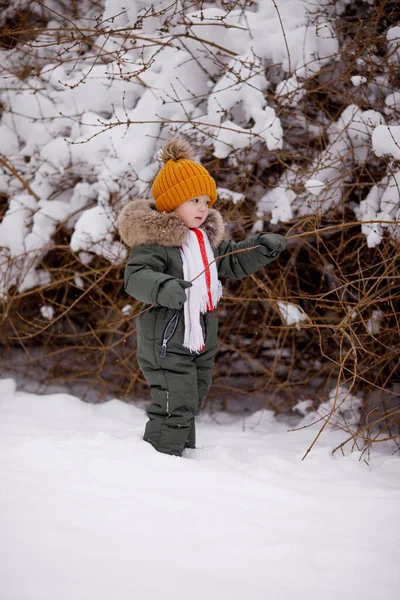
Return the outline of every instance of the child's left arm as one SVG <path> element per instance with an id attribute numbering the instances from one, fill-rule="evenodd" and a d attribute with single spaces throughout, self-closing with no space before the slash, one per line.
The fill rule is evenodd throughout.
<path id="1" fill-rule="evenodd" d="M 243 278 L 254 273 L 277 258 L 286 246 L 286 241 L 284 237 L 278 234 L 270 233 L 263 233 L 237 243 L 230 240 L 224 240 L 218 247 L 218 255 L 221 256 L 239 250 L 247 250 L 244 252 L 240 252 L 226 256 L 217 261 L 217 268 L 220 277 L 223 277 L 236 279 Z M 254 246 L 260 246 L 258 249 Z"/>

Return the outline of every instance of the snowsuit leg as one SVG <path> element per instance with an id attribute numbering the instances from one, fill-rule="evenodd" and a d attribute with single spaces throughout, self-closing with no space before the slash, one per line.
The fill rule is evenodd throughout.
<path id="1" fill-rule="evenodd" d="M 212 379 L 215 355 L 217 350 L 217 321 L 215 312 L 202 317 L 206 342 L 204 351 L 195 356 L 194 360 L 196 368 L 197 382 L 198 401 L 195 413 L 195 417 L 199 415 L 201 411 L 203 402 L 207 396 L 212 383 Z M 196 442 L 195 419 L 193 420 L 185 446 L 189 448 L 195 448 Z"/>
<path id="2" fill-rule="evenodd" d="M 196 357 L 195 361 L 197 377 L 197 381 L 198 401 L 195 415 L 200 415 L 202 404 L 206 397 L 211 387 L 215 355 L 217 348 L 215 344 L 209 347 L 206 346 L 205 351 L 201 353 Z"/>
<path id="3" fill-rule="evenodd" d="M 196 445 L 196 427 L 195 418 L 194 418 L 191 423 L 188 436 L 185 444 L 185 448 L 195 449 Z"/>
<path id="4" fill-rule="evenodd" d="M 142 371 L 150 387 L 153 402 L 148 409 L 149 420 L 145 427 L 144 439 L 152 444 L 156 450 L 164 453 L 181 456 L 185 447 L 195 447 L 195 415 L 199 413 L 201 405 L 211 385 L 214 356 L 216 349 L 216 318 L 203 317 L 203 322 L 205 341 L 205 350 L 199 354 L 190 353 L 183 345 L 184 327 L 182 314 L 172 337 L 169 339 L 165 354 L 162 351 L 164 335 L 172 318 L 170 310 L 167 314 L 163 309 L 158 309 L 157 316 L 145 313 L 138 324 L 138 351 L 137 358 Z M 207 327 L 209 320 L 211 327 Z"/>
<path id="5" fill-rule="evenodd" d="M 143 371 L 150 384 L 153 402 L 148 409 L 149 420 L 146 425 L 144 439 L 152 444 L 158 451 L 174 455 L 181 456 L 189 435 L 194 419 L 196 409 L 198 402 L 196 369 L 194 363 L 189 356 L 183 361 L 181 355 L 176 362 L 174 370 L 164 367 L 151 372 Z"/>

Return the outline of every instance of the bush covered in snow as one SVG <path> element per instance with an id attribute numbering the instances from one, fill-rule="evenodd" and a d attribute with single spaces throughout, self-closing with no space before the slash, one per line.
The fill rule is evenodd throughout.
<path id="1" fill-rule="evenodd" d="M 123 263 L 128 253 L 116 234 L 116 218 L 123 205 L 134 196 L 149 196 L 151 181 L 159 168 L 156 153 L 170 133 L 179 131 L 190 138 L 219 185 L 220 206 L 235 240 L 270 227 L 290 237 L 286 255 L 268 270 L 242 283 L 229 283 L 221 314 L 221 340 L 215 394 L 230 397 L 232 377 L 245 377 L 242 389 L 262 392 L 276 410 L 292 408 L 310 388 L 318 399 L 325 399 L 332 386 L 346 385 L 363 395 L 363 428 L 371 407 L 369 394 L 393 395 L 399 355 L 398 333 L 400 182 L 400 33 L 396 3 L 346 0 L 322 0 L 316 4 L 300 0 L 245 0 L 202 3 L 108 0 L 65 3 L 60 0 L 16 0 L 3 7 L 0 18 L 0 294 L 4 308 L 2 343 L 9 348 L 24 347 L 29 364 L 42 364 L 48 378 L 85 379 L 106 389 L 129 391 L 141 379 L 134 360 L 134 315 L 141 309 L 134 302 L 128 312 L 122 288 Z M 394 419 L 382 421 L 391 433 Z"/>

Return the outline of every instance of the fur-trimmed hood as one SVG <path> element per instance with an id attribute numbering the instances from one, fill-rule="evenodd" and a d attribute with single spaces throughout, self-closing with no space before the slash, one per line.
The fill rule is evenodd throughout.
<path id="1" fill-rule="evenodd" d="M 181 246 L 186 239 L 188 228 L 174 212 L 166 213 L 161 213 L 157 211 L 153 200 L 138 199 L 129 202 L 122 210 L 118 218 L 118 228 L 120 236 L 127 246 L 132 247 L 149 244 L 155 244 L 167 247 Z M 206 232 L 213 247 L 217 247 L 224 238 L 225 232 L 222 217 L 216 209 L 210 209 L 207 219 L 202 226 Z"/>

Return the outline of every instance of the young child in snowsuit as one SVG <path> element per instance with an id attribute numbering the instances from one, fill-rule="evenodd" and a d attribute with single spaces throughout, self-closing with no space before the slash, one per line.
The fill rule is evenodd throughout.
<path id="1" fill-rule="evenodd" d="M 138 200 L 129 202 L 121 212 L 118 221 L 121 238 L 132 249 L 125 270 L 125 289 L 128 294 L 147 305 L 157 304 L 140 315 L 137 320 L 137 357 L 139 365 L 150 387 L 153 402 L 149 408 L 144 437 L 157 451 L 182 457 L 184 448 L 195 448 L 195 419 L 210 388 L 215 354 L 217 349 L 217 321 L 215 308 L 221 296 L 219 277 L 242 278 L 255 272 L 274 260 L 286 246 L 284 237 L 271 233 L 263 233 L 238 243 L 224 239 L 224 227 L 221 215 L 212 207 L 217 199 L 216 183 L 205 168 L 194 160 L 192 147 L 182 137 L 175 137 L 166 143 L 162 153 L 163 167 L 155 179 L 152 189 L 154 200 Z M 205 269 L 215 258 L 240 249 L 250 249 L 256 246 L 261 247 L 220 258 Z"/>

